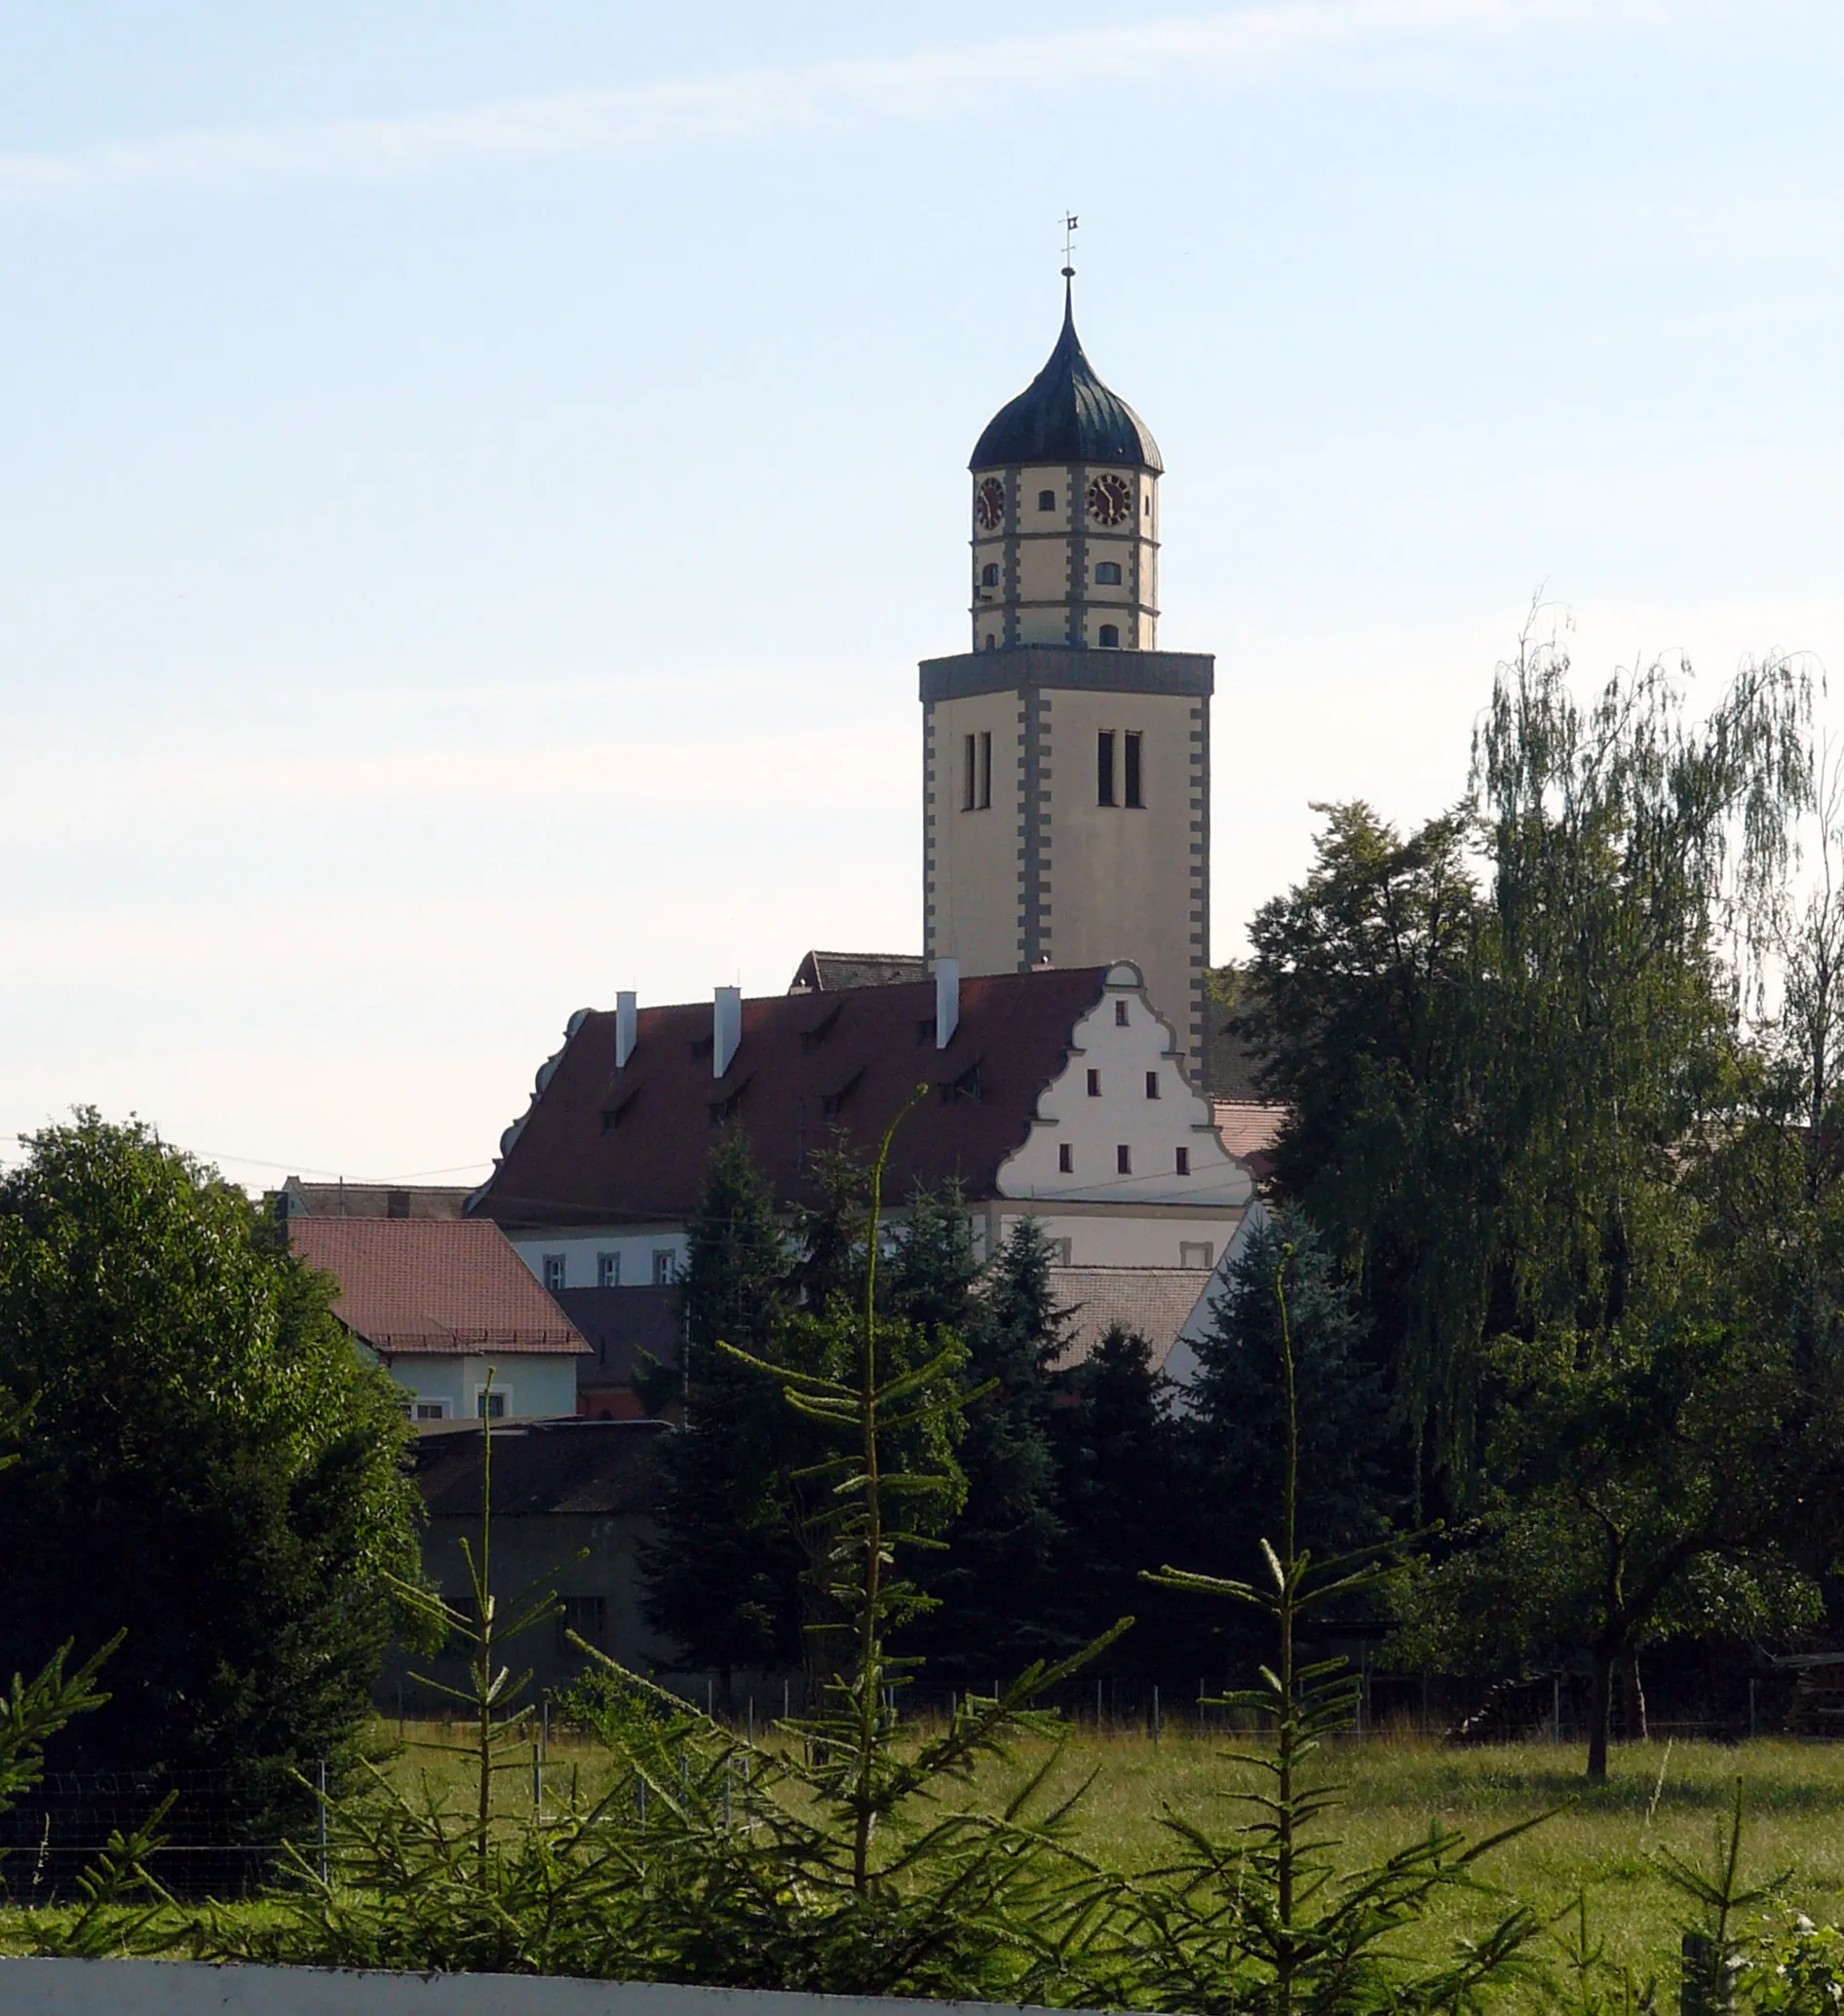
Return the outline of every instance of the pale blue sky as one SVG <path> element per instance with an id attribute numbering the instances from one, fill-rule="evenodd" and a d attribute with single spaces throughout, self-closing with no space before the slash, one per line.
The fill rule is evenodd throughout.
<path id="1" fill-rule="evenodd" d="M 1149 421 L 1166 454 L 1163 643 L 1218 652 L 1215 944 L 1305 864 L 1312 799 L 1363 792 L 1406 820 L 1459 789 L 1472 719 L 1538 588 L 1574 609 L 1584 670 L 1682 647 L 1711 684 L 1745 652 L 1794 648 L 1844 667 L 1844 258 L 1839 240 L 1844 13 L 1833 6 L 1469 0 L 1279 0 L 1238 6 L 687 4 L 12 5 L 0 0 L 0 1141 L 81 1099 L 141 1113 L 254 1183 L 274 1164 L 373 1177 L 482 1166 L 570 1009 L 634 983 L 651 1001 L 780 988 L 808 944 L 905 948 L 919 942 L 916 658 L 964 645 L 966 455 L 982 422 L 1035 372 L 1056 329 L 1059 210 L 1080 211 L 1078 315 L 1091 359 Z"/>

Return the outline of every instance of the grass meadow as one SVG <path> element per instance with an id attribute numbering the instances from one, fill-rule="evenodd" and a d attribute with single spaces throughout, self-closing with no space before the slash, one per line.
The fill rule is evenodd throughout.
<path id="1" fill-rule="evenodd" d="M 1551 1817 L 1496 1851 L 1479 1872 L 1501 1893 L 1556 1918 L 1586 1892 L 1593 1934 L 1604 1940 L 1608 1959 L 1659 1984 L 1661 2003 L 1674 2007 L 1679 1924 L 1690 1907 L 1659 1876 L 1649 1856 L 1662 1845 L 1709 1864 L 1740 1775 L 1747 1802 L 1744 1876 L 1751 1883 L 1785 1872 L 1784 1903 L 1818 1920 L 1844 1921 L 1844 1746 L 1763 1737 L 1739 1745 L 1678 1740 L 1615 1747 L 1606 1785 L 1588 1786 L 1580 1744 L 1450 1747 L 1427 1738 L 1381 1735 L 1333 1747 L 1325 1768 L 1348 1785 L 1348 1803 L 1327 1829 L 1343 1842 L 1340 1861 L 1377 1860 L 1437 1821 L 1475 1840 L 1543 1813 Z M 1169 1809 L 1226 1833 L 1242 1816 L 1232 1797 L 1250 1775 L 1223 1756 L 1235 1738 L 1169 1731 L 1157 1745 L 1142 1734 L 1100 1734 L 1082 1729 L 1065 1744 L 1054 1784 L 1064 1791 L 1088 1783 L 1078 1813 L 1078 1841 L 1095 1858 L 1124 1871 L 1155 1867 L 1171 1853 L 1173 1840 L 1160 1822 Z M 588 1792 L 601 1773 L 596 1751 L 554 1731 L 544 1779 L 560 1796 L 575 1769 Z M 392 1770 L 444 1778 L 463 1767 L 414 1741 L 443 1733 L 412 1723 Z M 1416 1943 L 1439 1944 L 1485 1917 L 1494 1899 L 1454 1900 L 1416 1935 Z M 499 1795 L 508 1807 L 531 1802 L 530 1773 L 507 1773 Z M 1025 1744 L 1018 1755 L 1020 1771 L 1040 1766 L 1044 1753 Z M 1008 1778 L 1000 1772 L 983 1789 L 995 1803 Z M 395 1722 L 379 1734 L 397 1738 Z"/>

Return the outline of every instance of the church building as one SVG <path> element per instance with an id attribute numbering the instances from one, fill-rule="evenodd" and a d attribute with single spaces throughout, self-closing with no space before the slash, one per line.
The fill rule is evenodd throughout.
<path id="1" fill-rule="evenodd" d="M 1248 1128 L 1225 1139 L 1226 1109 L 1207 1086 L 1210 656 L 1158 648 L 1161 454 L 1147 426 L 1095 373 L 1077 339 L 1067 267 L 1062 327 L 1045 367 L 981 432 L 971 459 L 971 630 L 965 654 L 923 661 L 923 954 L 808 953 L 787 994 L 748 1000 L 727 986 L 706 1002 L 657 1007 L 621 993 L 613 1009 L 577 1011 L 468 1212 L 493 1220 L 585 1333 L 619 1332 L 639 1286 L 658 1296 L 681 1266 L 711 1146 L 723 1129 L 739 1129 L 784 1206 L 816 1203 L 811 1155 L 840 1135 L 866 1153 L 902 1112 L 884 1195 L 898 1210 L 915 1185 L 957 1190 L 988 1253 L 1021 1215 L 1039 1221 L 1058 1265 L 1057 1295 L 1095 1325 L 1122 1319 L 1165 1350 L 1203 1298 L 1255 1198 Z"/>

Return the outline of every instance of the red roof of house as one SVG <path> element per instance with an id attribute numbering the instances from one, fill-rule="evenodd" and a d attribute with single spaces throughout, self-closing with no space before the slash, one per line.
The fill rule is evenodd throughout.
<path id="1" fill-rule="evenodd" d="M 885 1177 L 885 1197 L 899 1202 L 918 1181 L 933 1188 L 957 1179 L 970 1200 L 993 1196 L 1000 1163 L 1025 1140 L 1039 1094 L 1062 1069 L 1075 1021 L 1101 997 L 1106 967 L 962 978 L 958 1026 L 945 1050 L 935 1047 L 935 981 L 761 998 L 743 1002 L 741 1046 L 722 1080 L 712 1079 L 711 1003 L 641 1009 L 634 1049 L 624 1070 L 614 1069 L 616 1014 L 589 1012 L 559 1053 L 474 1211 L 504 1225 L 568 1226 L 684 1218 L 698 1205 L 711 1146 L 725 1123 L 740 1127 L 783 1201 L 819 1201 L 805 1174 L 806 1159 L 841 1128 L 867 1158 L 918 1084 L 927 1091 L 898 1132 Z"/>
<path id="2" fill-rule="evenodd" d="M 1251 1100 L 1213 1100 L 1213 1116 L 1217 1131 L 1226 1148 L 1249 1166 L 1258 1182 L 1265 1182 L 1273 1170 L 1272 1150 L 1288 1110 L 1285 1105 Z"/>
<path id="3" fill-rule="evenodd" d="M 586 1352 L 591 1349 L 493 1223 L 480 1220 L 293 1218 L 288 1225 L 291 1247 L 302 1260 L 334 1275 L 341 1286 L 334 1312 L 359 1337 L 380 1353 Z"/>

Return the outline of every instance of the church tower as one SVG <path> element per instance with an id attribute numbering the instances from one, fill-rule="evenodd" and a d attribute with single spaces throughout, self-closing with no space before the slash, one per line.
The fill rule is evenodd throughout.
<path id="1" fill-rule="evenodd" d="M 1209 904 L 1210 706 L 1213 657 L 1157 650 L 1160 453 L 1147 427 L 1094 372 L 1076 337 L 1067 267 L 1063 328 L 1043 370 L 981 433 L 971 461 L 972 647 L 966 655 L 923 662 L 925 946 L 930 957 L 955 957 L 969 974 L 1135 961 L 1195 1082 L 1203 1083 Z"/>

